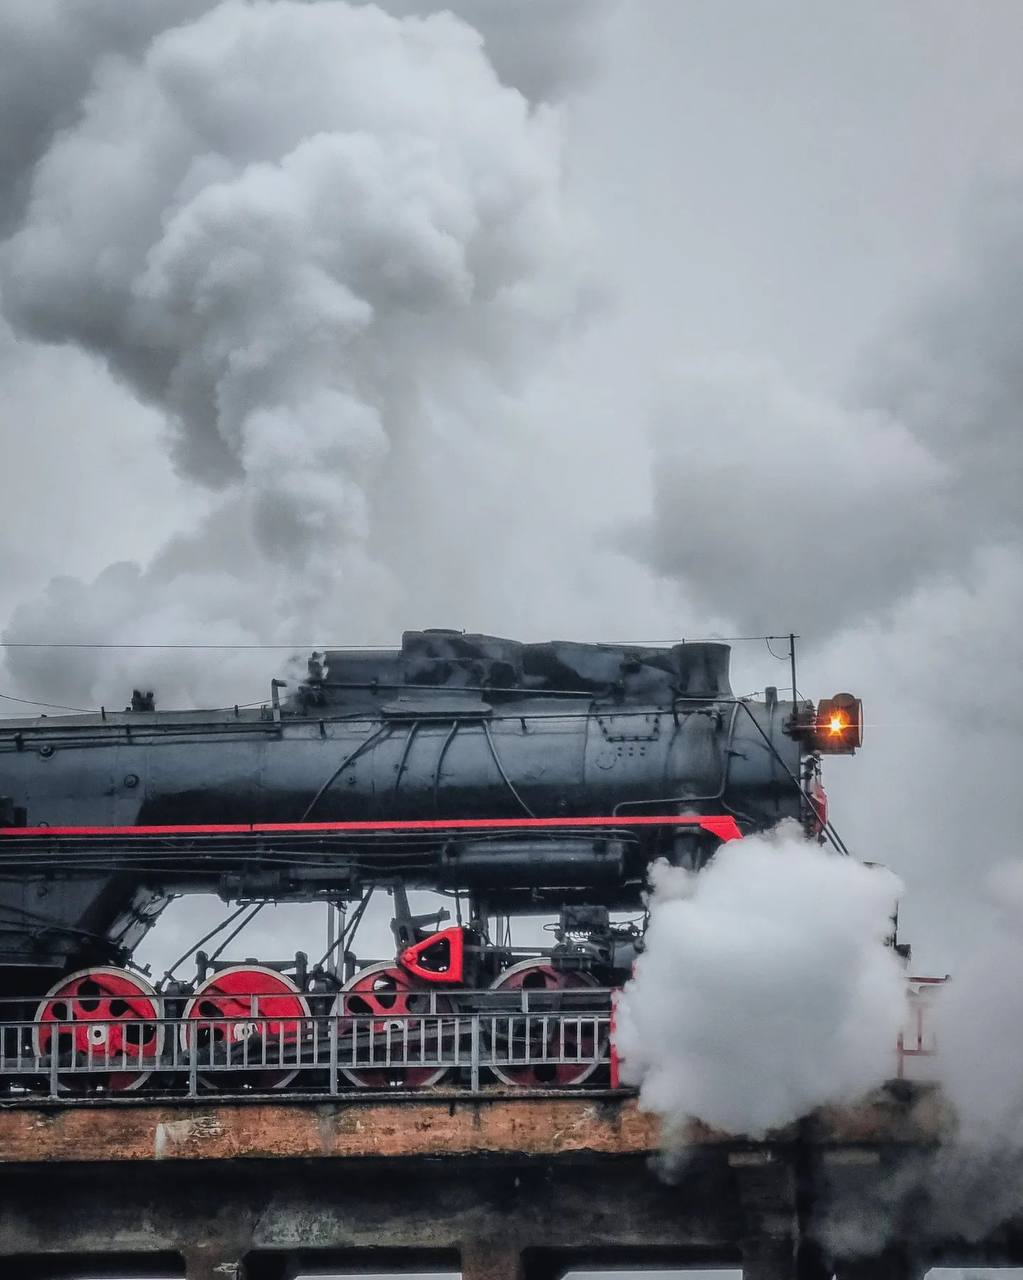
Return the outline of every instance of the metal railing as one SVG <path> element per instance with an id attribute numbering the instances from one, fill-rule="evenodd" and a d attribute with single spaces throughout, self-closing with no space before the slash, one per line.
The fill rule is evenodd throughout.
<path id="1" fill-rule="evenodd" d="M 331 1007 L 333 996 L 303 996 L 312 1012 L 298 1016 L 280 1012 L 280 995 L 250 996 L 243 1017 L 183 1016 L 182 997 L 147 996 L 145 1014 L 154 1009 L 158 1017 L 11 1017 L 3 1011 L 26 1003 L 0 999 L 0 1100 L 46 1096 L 69 1102 L 98 1095 L 132 1097 L 141 1092 L 187 1098 L 278 1093 L 283 1089 L 332 1097 L 372 1092 L 413 1092 L 436 1087 L 475 1095 L 499 1087 L 528 1090 L 605 1088 L 618 1085 L 613 1038 L 613 990 L 593 988 L 567 995 L 542 990 L 425 992 L 418 1011 L 357 1013 Z M 909 984 L 909 1016 L 896 1044 L 897 1078 L 923 1083 L 936 1077 L 933 1005 L 945 980 L 912 978 Z"/>
<path id="2" fill-rule="evenodd" d="M 494 1086 L 536 1089 L 580 1087 L 592 1078 L 606 1088 L 610 1049 L 610 992 L 594 989 L 570 1003 L 547 992 L 516 991 L 496 1000 L 494 991 L 458 992 L 458 998 L 430 993 L 422 1011 L 350 1013 L 343 1009 L 298 1016 L 280 1012 L 280 996 L 251 996 L 244 1017 L 182 1016 L 180 999 L 149 997 L 143 1016 L 75 1017 L 65 1002 L 64 1017 L 0 1018 L 0 1097 L 47 1096 L 69 1101 L 88 1094 L 131 1095 L 141 1091 L 194 1098 L 216 1093 L 249 1094 L 289 1089 L 334 1096 L 353 1091 L 419 1090 L 440 1085 L 476 1094 Z"/>

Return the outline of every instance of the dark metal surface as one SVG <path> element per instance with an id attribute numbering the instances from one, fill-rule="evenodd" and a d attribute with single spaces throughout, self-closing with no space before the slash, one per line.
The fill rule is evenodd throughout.
<path id="1" fill-rule="evenodd" d="M 784 817 L 807 817 L 800 779 L 808 748 L 792 727 L 810 704 L 736 700 L 728 683 L 728 645 L 705 643 L 650 649 L 568 643 L 533 644 L 446 632 L 408 632 L 400 649 L 314 654 L 308 679 L 288 701 L 253 710 L 186 712 L 149 710 L 11 721 L 0 723 L 0 795 L 33 826 L 283 822 L 685 813 L 733 814 L 744 831 L 765 829 Z M 697 862 L 704 856 L 682 837 L 651 830 L 624 842 L 535 838 L 504 841 L 391 842 L 372 851 L 298 849 L 270 838 L 231 867 L 151 841 L 136 860 L 38 856 L 0 850 L 0 989 L 5 966 L 52 970 L 130 954 L 172 892 L 186 889 L 300 899 L 330 888 L 354 896 L 375 876 L 402 876 L 422 887 L 462 887 L 506 898 L 504 910 L 590 899 L 620 906 L 638 903 L 645 868 L 656 855 Z"/>

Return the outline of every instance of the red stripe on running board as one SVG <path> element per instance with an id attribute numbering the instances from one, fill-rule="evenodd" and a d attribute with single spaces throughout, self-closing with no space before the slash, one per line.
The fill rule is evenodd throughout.
<path id="1" fill-rule="evenodd" d="M 734 817 L 727 815 L 695 816 L 641 816 L 623 817 L 603 815 L 584 817 L 454 819 L 450 820 L 365 821 L 298 823 L 174 825 L 34 827 L 0 827 L 0 837 L 184 835 L 361 832 L 500 829 L 507 830 L 571 827 L 697 826 L 725 841 L 742 837 Z"/>

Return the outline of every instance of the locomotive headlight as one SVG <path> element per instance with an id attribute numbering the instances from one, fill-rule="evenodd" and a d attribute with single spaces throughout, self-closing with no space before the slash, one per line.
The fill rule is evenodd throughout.
<path id="1" fill-rule="evenodd" d="M 814 725 L 813 738 L 815 749 L 823 753 L 836 754 L 851 754 L 862 745 L 863 731 L 862 704 L 859 699 L 848 693 L 839 693 L 828 699 L 823 699 L 818 705 Z"/>

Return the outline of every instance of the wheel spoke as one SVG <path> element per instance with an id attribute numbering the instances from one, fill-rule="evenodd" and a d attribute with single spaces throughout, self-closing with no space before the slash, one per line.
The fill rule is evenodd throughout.
<path id="1" fill-rule="evenodd" d="M 522 961 L 501 973 L 492 985 L 491 990 L 528 993 L 540 992 L 551 997 L 531 1003 L 530 1012 L 498 1017 L 492 1022 L 495 1032 L 489 1046 L 496 1060 L 490 1067 L 500 1081 L 518 1087 L 553 1087 L 577 1085 L 589 1078 L 599 1067 L 608 1032 L 602 1031 L 599 1044 L 592 1006 L 580 1006 L 578 1023 L 572 1017 L 572 993 L 593 989 L 597 984 L 590 974 L 560 971 L 549 962 L 537 959 Z M 544 1012 L 558 1015 L 544 1021 Z"/>
<path id="2" fill-rule="evenodd" d="M 182 1049 L 190 1055 L 195 1045 L 201 1082 L 208 1087 L 221 1090 L 281 1089 L 298 1075 L 298 1067 L 280 1065 L 285 1058 L 298 1059 L 301 1053 L 303 1030 L 310 1016 L 307 1002 L 289 977 L 269 967 L 250 964 L 233 966 L 212 974 L 202 983 L 185 1006 L 180 1036 Z M 242 1069 L 227 1070 L 234 1063 Z"/>
<path id="3" fill-rule="evenodd" d="M 155 1062 L 163 1051 L 164 1030 L 159 1018 L 158 997 L 146 981 L 137 975 L 113 967 L 95 967 L 64 977 L 47 993 L 38 1007 L 33 1035 L 35 1054 L 41 1058 L 58 1054 L 58 1081 L 62 1089 L 85 1092 L 92 1090 L 124 1091 L 137 1089 L 151 1075 L 151 1069 L 131 1070 L 134 1063 Z M 60 1071 L 66 1059 L 69 1070 Z"/>
<path id="4" fill-rule="evenodd" d="M 339 994 L 333 1010 L 338 1019 L 339 1059 L 343 1075 L 356 1086 L 376 1089 L 423 1088 L 438 1083 L 447 1073 L 448 1067 L 435 1062 L 444 1043 L 441 1025 L 431 1014 L 431 1005 L 436 1014 L 451 1013 L 451 1001 L 442 995 L 433 996 L 430 990 L 396 965 L 385 963 L 367 967 L 350 979 Z M 407 1065 L 418 1057 L 425 1062 L 422 1066 Z"/>

